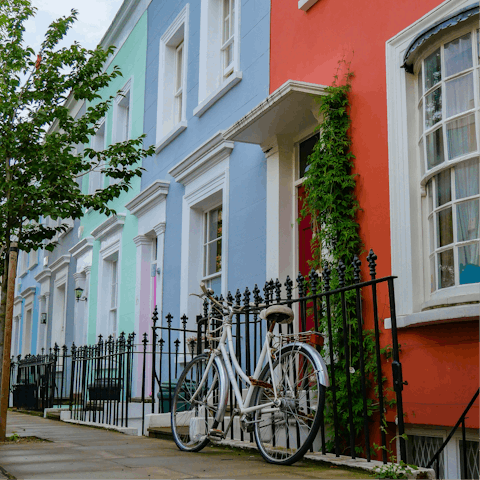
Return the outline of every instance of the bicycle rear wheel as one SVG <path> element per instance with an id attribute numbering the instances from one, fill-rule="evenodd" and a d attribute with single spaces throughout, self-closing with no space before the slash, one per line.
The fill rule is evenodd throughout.
<path id="1" fill-rule="evenodd" d="M 199 392 L 195 395 L 207 368 L 208 357 L 205 353 L 196 357 L 187 365 L 179 378 L 172 403 L 171 424 L 174 441 L 181 450 L 197 452 L 204 448 L 209 442 L 207 435 L 214 425 L 214 420 L 218 407 L 219 373 L 214 361 L 211 366 L 206 379 Z"/>
<path id="2" fill-rule="evenodd" d="M 275 385 L 278 397 L 281 403 L 279 408 L 268 407 L 262 410 L 257 410 L 254 415 L 254 425 L 255 439 L 260 452 L 266 461 L 276 464 L 290 465 L 302 458 L 312 443 L 319 429 L 322 420 L 325 400 L 325 386 L 320 383 L 320 377 L 315 368 L 315 364 L 309 351 L 300 344 L 285 347 L 279 351 L 277 358 L 273 365 L 273 376 L 268 364 L 264 369 L 259 379 L 273 387 L 258 387 L 255 399 L 255 405 L 270 403 L 274 398 L 273 385 Z"/>

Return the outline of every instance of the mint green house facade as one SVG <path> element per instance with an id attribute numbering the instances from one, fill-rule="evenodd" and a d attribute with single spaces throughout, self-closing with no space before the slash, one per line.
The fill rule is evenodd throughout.
<path id="1" fill-rule="evenodd" d="M 82 219 L 78 234 L 78 242 L 69 252 L 76 259 L 75 287 L 83 289 L 82 296 L 75 306 L 76 344 L 94 343 L 100 334 L 118 336 L 122 331 L 129 332 L 135 330 L 135 296 L 136 246 L 134 240 L 137 235 L 137 220 L 124 206 L 140 193 L 140 177 L 132 180 L 132 188 L 110 203 L 118 214 L 109 218 L 94 211 L 87 211 Z M 90 147 L 100 150 L 113 143 L 140 136 L 143 132 L 143 124 L 147 34 L 147 10 L 150 0 L 132 0 L 124 2 L 100 44 L 104 47 L 115 45 L 117 49 L 105 68 L 110 71 L 118 64 L 123 75 L 113 80 L 108 88 L 104 90 L 103 97 L 116 96 L 111 108 L 98 129 L 96 136 L 91 139 Z M 85 193 L 107 186 L 111 180 L 94 171 L 84 176 L 82 188 Z"/>

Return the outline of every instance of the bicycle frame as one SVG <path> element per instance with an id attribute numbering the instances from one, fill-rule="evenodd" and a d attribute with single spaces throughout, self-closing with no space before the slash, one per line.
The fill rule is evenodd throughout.
<path id="1" fill-rule="evenodd" d="M 222 375 L 223 379 L 229 381 L 233 387 L 233 390 L 238 403 L 238 409 L 240 414 L 248 413 L 256 410 L 263 409 L 274 406 L 277 399 L 277 393 L 274 385 L 274 401 L 260 405 L 250 407 L 250 405 L 255 387 L 243 371 L 236 358 L 232 353 L 233 349 L 232 327 L 230 322 L 224 322 L 222 334 L 220 338 L 218 347 L 212 351 L 203 376 L 192 398 L 192 402 L 201 390 L 207 378 L 213 363 L 217 357 L 221 357 L 221 367 L 227 375 Z M 269 341 L 273 334 L 268 331 L 253 377 L 257 378 L 260 374 L 262 370 L 265 357 L 267 356 L 272 373 L 273 367 L 271 359 L 271 351 Z M 244 401 L 235 377 L 234 369 L 249 386 L 246 397 Z M 226 398 L 219 401 L 219 409 L 215 418 L 216 422 L 222 422 L 226 408 Z M 226 349 L 226 340 L 230 349 Z M 228 384 L 224 390 L 226 394 L 228 388 Z"/>
<path id="2" fill-rule="evenodd" d="M 244 372 L 239 364 L 234 352 L 232 329 L 232 318 L 235 312 L 230 308 L 230 314 L 224 316 L 222 331 L 217 348 L 212 350 L 203 376 L 192 398 L 192 402 L 201 390 L 207 378 L 213 363 L 218 356 L 222 359 L 216 363 L 223 381 L 228 384 L 228 379 L 232 386 L 238 405 L 237 413 L 243 415 L 258 410 L 264 410 L 268 412 L 274 412 L 279 410 L 279 402 L 274 381 L 273 388 L 274 397 L 273 401 L 257 405 L 250 406 L 253 399 L 253 393 L 257 387 Z M 253 379 L 258 379 L 263 369 L 265 358 L 268 363 L 272 377 L 274 373 L 270 340 L 275 336 L 271 331 L 267 331 L 265 340 L 253 375 Z M 326 366 L 322 358 L 315 349 L 303 343 L 302 347 L 308 349 L 313 359 L 322 381 L 325 386 L 329 385 L 327 370 Z M 226 384 L 220 393 L 219 407 L 215 419 L 217 424 L 223 420 L 226 408 L 228 385 Z M 248 386 L 247 394 L 244 401 L 236 379 L 234 369 Z M 295 345 L 291 343 L 284 346 Z"/>

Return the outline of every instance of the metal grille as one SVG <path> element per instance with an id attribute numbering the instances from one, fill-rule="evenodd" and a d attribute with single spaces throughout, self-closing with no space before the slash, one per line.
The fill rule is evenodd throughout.
<path id="1" fill-rule="evenodd" d="M 442 445 L 444 439 L 440 437 L 435 437 L 412 435 L 408 435 L 407 448 L 407 463 L 413 464 L 425 468 L 429 461 Z M 439 457 L 439 478 L 445 478 L 444 459 L 444 454 L 443 450 Z M 435 468 L 434 464 L 433 468 Z"/>
<path id="2" fill-rule="evenodd" d="M 471 441 L 466 441 L 467 455 L 467 478 L 472 479 L 479 478 L 479 442 Z M 460 475 L 462 474 L 464 466 L 463 465 L 463 441 L 459 441 L 460 449 Z"/>

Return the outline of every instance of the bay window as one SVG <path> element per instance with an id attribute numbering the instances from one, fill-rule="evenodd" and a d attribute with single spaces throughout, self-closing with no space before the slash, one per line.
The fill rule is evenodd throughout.
<path id="1" fill-rule="evenodd" d="M 479 29 L 471 30 L 436 47 L 433 52 L 429 52 L 419 61 L 417 77 L 419 141 L 419 157 L 422 176 L 421 182 L 426 188 L 427 197 L 428 237 L 430 284 L 430 292 L 450 287 L 480 282 L 479 229 L 479 115 L 479 54 L 478 49 Z"/>

